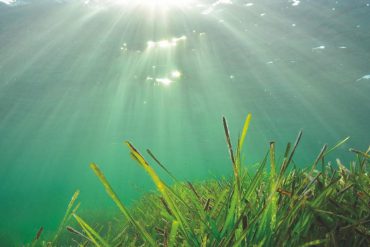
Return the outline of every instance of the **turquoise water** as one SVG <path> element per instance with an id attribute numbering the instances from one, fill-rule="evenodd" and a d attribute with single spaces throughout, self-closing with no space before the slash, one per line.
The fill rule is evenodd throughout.
<path id="1" fill-rule="evenodd" d="M 0 6 L 0 246 L 30 242 L 41 225 L 45 227 L 45 235 L 54 232 L 75 189 L 81 189 L 81 210 L 89 212 L 106 212 L 114 208 L 97 179 L 88 167 L 89 162 L 96 162 L 102 169 L 126 205 L 153 188 L 147 176 L 130 158 L 123 141 L 130 140 L 142 151 L 148 148 L 180 179 L 193 181 L 229 175 L 231 167 L 223 134 L 221 116 L 227 116 L 234 144 L 247 113 L 251 112 L 253 117 L 245 148 L 246 163 L 252 164 L 260 161 L 267 150 L 270 139 L 278 142 L 278 151 L 282 152 L 287 141 L 293 141 L 300 128 L 304 131 L 302 143 L 296 154 L 295 163 L 303 167 L 310 164 L 325 142 L 331 145 L 348 136 L 352 137 L 336 156 L 346 161 L 352 157 L 347 151 L 349 147 L 366 150 L 370 141 L 370 0 L 325 1 L 313 0 L 291 1 L 287 0 L 215 1 L 123 1 L 3 1 Z"/>

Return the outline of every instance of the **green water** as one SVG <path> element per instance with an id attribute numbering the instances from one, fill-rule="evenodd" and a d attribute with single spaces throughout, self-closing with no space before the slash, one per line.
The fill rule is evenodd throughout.
<path id="1" fill-rule="evenodd" d="M 350 142 L 341 148 L 339 159 L 348 160 L 352 157 L 346 151 L 350 146 L 363 150 L 369 146 L 370 100 L 370 58 L 370 0 L 325 1 L 313 0 L 200 1 L 154 4 L 148 0 L 133 4 L 125 1 L 39 1 L 0 1 L 0 246 L 30 242 L 41 225 L 45 227 L 45 235 L 55 231 L 71 196 L 76 189 L 81 189 L 81 210 L 98 214 L 115 208 L 88 166 L 90 162 L 98 163 L 124 202 L 129 204 L 143 193 L 154 188 L 147 176 L 130 158 L 123 141 L 130 140 L 143 152 L 148 147 L 179 179 L 197 181 L 207 178 L 229 175 L 231 170 L 220 117 L 227 116 L 234 142 L 246 116 L 251 111 L 253 117 L 245 148 L 246 163 L 251 164 L 260 161 L 267 150 L 269 140 L 278 141 L 278 151 L 282 152 L 286 142 L 293 141 L 300 128 L 304 131 L 303 141 L 297 152 L 295 162 L 303 167 L 312 162 L 324 143 L 334 144 L 347 136 L 351 136 Z"/>

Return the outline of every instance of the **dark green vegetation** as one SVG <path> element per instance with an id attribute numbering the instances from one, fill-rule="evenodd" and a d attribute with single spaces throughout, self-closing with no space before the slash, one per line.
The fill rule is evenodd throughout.
<path id="1" fill-rule="evenodd" d="M 223 123 L 233 171 L 233 178 L 196 184 L 178 182 L 174 176 L 167 170 L 148 149 L 148 154 L 175 182 L 173 186 L 167 185 L 157 174 L 149 163 L 130 142 L 126 142 L 132 157 L 148 174 L 160 193 L 151 193 L 140 199 L 132 209 L 128 210 L 113 189 L 98 166 L 92 162 L 90 166 L 105 188 L 107 193 L 117 206 L 127 220 L 114 224 L 91 226 L 77 211 L 79 204 L 75 205 L 79 192 L 74 194 L 57 233 L 52 241 L 42 241 L 42 227 L 31 245 L 60 246 L 70 245 L 89 246 L 253 246 L 370 246 L 370 183 L 368 168 L 370 147 L 366 152 L 350 149 L 356 155 L 356 160 L 345 166 L 337 159 L 336 165 L 324 162 L 326 156 L 349 139 L 347 138 L 330 149 L 325 145 L 314 160 L 312 166 L 302 169 L 295 167 L 293 157 L 302 135 L 301 131 L 292 147 L 289 143 L 280 163 L 275 157 L 275 144 L 271 142 L 267 153 L 256 170 L 241 165 L 242 161 L 241 151 L 248 129 L 251 115 L 248 115 L 235 149 L 232 146 L 226 119 Z"/>

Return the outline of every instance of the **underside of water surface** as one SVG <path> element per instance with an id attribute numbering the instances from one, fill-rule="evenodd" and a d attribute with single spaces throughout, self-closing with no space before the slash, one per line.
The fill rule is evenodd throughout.
<path id="1" fill-rule="evenodd" d="M 85 0 L 0 0 L 0 246 L 60 244 L 64 243 L 93 245 L 144 244 L 224 246 L 252 244 L 270 245 L 291 237 L 287 231 L 302 231 L 301 240 L 291 239 L 291 245 L 319 245 L 338 244 L 339 236 L 353 236 L 348 244 L 367 245 L 369 236 L 368 150 L 370 142 L 370 1 L 366 0 L 212 0 Z M 89 167 L 93 162 L 103 173 L 134 221 L 127 217 L 112 199 Z M 161 191 L 144 170 L 135 150 L 145 158 L 165 185 L 176 193 Z M 244 146 L 238 150 L 247 113 L 253 114 Z M 275 141 L 276 178 L 271 178 L 271 141 Z M 289 162 L 296 136 L 301 129 L 305 133 Z M 225 125 L 221 116 L 227 116 L 231 149 L 225 141 Z M 79 197 L 62 220 L 71 197 L 78 189 Z M 222 202 L 227 209 L 234 208 L 231 215 L 222 210 Z M 319 224 L 316 233 L 308 234 L 314 224 Z M 131 156 L 124 141 L 130 141 L 135 149 L 129 149 Z M 327 148 L 322 157 L 316 158 L 326 143 Z M 257 205 L 252 211 L 245 206 L 253 202 Z M 152 210 L 154 219 L 141 213 Z M 140 200 L 153 206 L 143 209 Z M 254 219 L 266 228 L 250 224 Z M 68 231 L 66 227 L 71 227 L 82 235 Z M 242 177 L 237 179 L 234 172 L 239 170 Z M 271 200 L 276 207 L 265 208 Z M 82 204 L 73 213 L 78 200 Z M 297 214 L 288 215 L 294 207 Z M 287 151 L 288 141 L 292 147 Z M 265 167 L 258 173 L 262 163 Z"/>

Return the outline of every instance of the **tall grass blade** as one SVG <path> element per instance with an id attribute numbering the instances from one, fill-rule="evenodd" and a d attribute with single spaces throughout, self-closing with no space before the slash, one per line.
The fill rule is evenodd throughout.
<path id="1" fill-rule="evenodd" d="M 325 152 L 323 156 L 327 156 L 327 155 L 341 146 L 347 142 L 350 138 L 349 136 L 344 139 L 340 141 L 334 146 L 330 149 Z"/>
<path id="2" fill-rule="evenodd" d="M 177 182 L 178 181 L 172 173 L 161 163 L 151 151 L 150 149 L 147 149 L 147 152 L 158 165 L 173 179 L 173 181 Z"/>
<path id="3" fill-rule="evenodd" d="M 68 231 L 87 240 L 91 242 L 93 242 L 93 241 L 82 233 L 70 226 L 67 226 L 66 229 Z"/>
<path id="4" fill-rule="evenodd" d="M 91 241 L 98 247 L 102 246 L 104 247 L 108 247 L 110 246 L 98 233 L 81 218 L 78 215 L 74 214 L 73 216 L 86 233 Z"/>
<path id="5" fill-rule="evenodd" d="M 179 225 L 179 222 L 175 220 L 175 221 L 172 222 L 171 230 L 169 236 L 168 243 L 168 247 L 175 247 L 176 245 L 176 237 Z"/>
<path id="6" fill-rule="evenodd" d="M 152 246 L 157 246 L 157 245 L 155 241 L 145 229 L 133 218 L 127 209 L 123 204 L 108 182 L 104 175 L 99 168 L 95 163 L 90 163 L 90 167 L 94 172 L 104 186 L 107 193 L 111 198 L 126 218 L 137 228 L 138 232 L 142 234 L 145 240 Z"/>
<path id="7" fill-rule="evenodd" d="M 270 166 L 271 164 L 270 173 L 270 192 L 271 202 L 269 206 L 271 208 L 267 209 L 270 211 L 271 215 L 270 221 L 271 221 L 270 225 L 271 231 L 275 226 L 276 222 L 277 206 L 277 200 L 278 200 L 276 191 L 278 186 L 278 184 L 276 176 L 275 154 L 275 144 L 274 142 L 270 142 Z"/>
<path id="8" fill-rule="evenodd" d="M 324 154 L 327 148 L 327 144 L 325 144 L 322 148 L 319 154 L 315 160 L 313 164 L 310 172 L 310 176 L 311 176 L 314 170 L 315 170 L 318 163 L 324 156 Z"/>
<path id="9" fill-rule="evenodd" d="M 175 203 L 171 198 L 168 192 L 170 191 L 168 187 L 159 177 L 153 169 L 139 152 L 130 142 L 126 141 L 126 143 L 129 148 L 132 155 L 139 164 L 149 175 L 152 179 L 158 190 L 162 195 L 168 206 L 170 210 L 175 216 L 179 223 L 183 233 L 186 237 L 186 240 L 190 243 L 194 244 L 199 245 L 199 242 L 193 230 L 186 221 L 184 216 Z"/>
<path id="10" fill-rule="evenodd" d="M 320 240 L 315 240 L 307 242 L 302 245 L 300 245 L 300 247 L 304 247 L 315 246 L 319 246 L 327 242 L 327 240 L 325 239 L 318 239 Z"/>
<path id="11" fill-rule="evenodd" d="M 232 146 L 231 141 L 229 130 L 226 119 L 227 118 L 223 117 L 223 125 L 225 133 L 227 145 L 228 147 L 230 158 L 232 162 L 232 163 L 235 171 L 235 160 Z"/>
<path id="12" fill-rule="evenodd" d="M 251 119 L 251 114 L 248 114 L 245 121 L 241 135 L 238 147 L 238 151 L 239 149 L 241 152 L 244 142 L 249 126 Z"/>
<path id="13" fill-rule="evenodd" d="M 370 159 L 370 155 L 367 154 L 367 153 L 351 148 L 348 150 L 350 151 L 364 157 L 364 158 L 369 159 Z"/>
<path id="14" fill-rule="evenodd" d="M 280 176 L 282 176 L 286 170 L 288 166 L 292 160 L 293 157 L 297 147 L 301 139 L 302 135 L 302 130 L 299 132 L 294 145 L 292 151 L 287 159 L 285 158 L 282 166 L 280 172 Z M 289 142 L 287 148 L 285 155 L 287 158 L 290 147 Z"/>
<path id="15" fill-rule="evenodd" d="M 44 229 L 42 226 L 41 226 L 36 234 L 36 235 L 33 241 L 32 242 L 31 247 L 34 247 L 37 243 L 40 238 L 42 233 Z"/>
<path id="16" fill-rule="evenodd" d="M 286 166 L 288 166 L 292 160 L 292 159 L 300 141 L 303 133 L 302 130 L 300 130 L 297 137 L 291 153 L 287 162 Z"/>
<path id="17" fill-rule="evenodd" d="M 63 218 L 59 226 L 56 234 L 54 237 L 52 242 L 55 243 L 59 237 L 61 233 L 66 225 L 67 222 L 70 217 L 72 209 L 73 206 L 79 195 L 80 191 L 78 189 L 73 195 L 67 207 L 67 209 Z"/>

